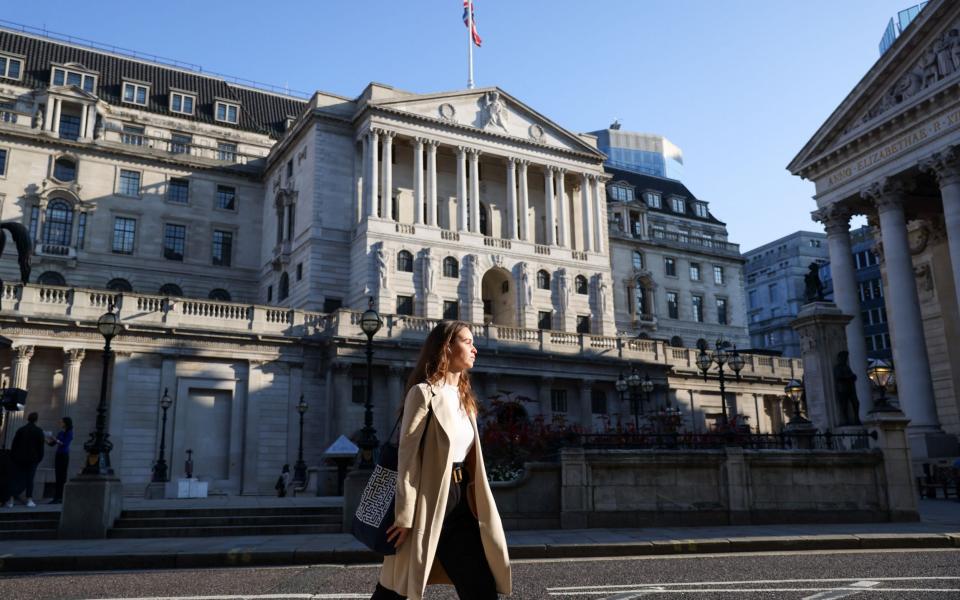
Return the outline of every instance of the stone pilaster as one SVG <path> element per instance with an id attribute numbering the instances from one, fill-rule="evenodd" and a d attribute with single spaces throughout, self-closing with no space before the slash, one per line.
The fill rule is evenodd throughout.
<path id="1" fill-rule="evenodd" d="M 556 201 L 557 203 L 556 216 L 558 223 L 558 238 L 557 245 L 564 247 L 573 247 L 571 233 L 569 225 L 567 205 L 565 190 L 565 169 L 557 169 L 554 171 L 556 183 Z"/>
<path id="2" fill-rule="evenodd" d="M 427 159 L 427 180 L 426 184 L 427 200 L 427 207 L 426 224 L 432 226 L 438 226 L 437 211 L 438 192 L 437 189 L 437 152 L 438 142 L 433 140 L 426 141 Z"/>
<path id="3" fill-rule="evenodd" d="M 583 250 L 589 252 L 593 250 L 593 240 L 594 236 L 593 227 L 593 213 L 591 205 L 591 190 L 592 186 L 591 177 L 584 172 L 581 176 L 581 197 L 582 213 L 584 218 L 583 241 L 584 239 Z"/>
<path id="4" fill-rule="evenodd" d="M 383 132 L 382 191 L 382 206 L 380 214 L 387 220 L 394 220 L 397 216 L 393 214 L 393 204 L 392 200 L 393 190 L 393 144 L 394 132 Z"/>
<path id="5" fill-rule="evenodd" d="M 592 392 L 595 381 L 591 379 L 580 380 L 579 393 L 580 391 L 579 406 L 580 411 L 579 419 L 582 426 L 587 433 L 592 433 L 594 430 L 594 421 L 592 409 Z"/>
<path id="6" fill-rule="evenodd" d="M 480 215 L 479 158 L 481 151 L 472 148 L 469 152 L 469 168 L 470 198 L 469 202 L 470 214 L 470 231 L 474 233 L 480 233 Z"/>
<path id="7" fill-rule="evenodd" d="M 424 224 L 424 211 L 423 207 L 424 199 L 424 138 L 418 137 L 412 141 L 414 149 L 413 171 L 414 221 L 415 224 Z"/>
<path id="8" fill-rule="evenodd" d="M 941 193 L 943 212 L 956 296 L 960 307 L 960 147 L 954 146 L 942 152 L 935 153 L 931 158 L 921 163 L 921 169 L 934 174 L 937 179 Z"/>
<path id="9" fill-rule="evenodd" d="M 506 218 L 507 222 L 506 235 L 507 239 L 514 240 L 518 239 L 517 230 L 517 205 L 516 182 L 516 159 L 511 157 L 507 159 L 507 175 L 506 180 L 507 191 L 507 214 Z"/>
<path id="10" fill-rule="evenodd" d="M 13 358 L 11 387 L 28 390 L 28 372 L 31 359 L 34 354 L 34 346 L 25 345 L 13 348 Z M 4 430 L 3 437 L 3 446 L 7 447 L 12 443 L 15 432 L 25 424 L 25 417 L 29 409 L 5 413 L 3 426 Z M 28 394 L 27 407 L 31 400 Z"/>
<path id="11" fill-rule="evenodd" d="M 74 411 L 78 396 L 78 389 L 80 368 L 85 356 L 85 350 L 78 348 L 64 349 L 64 376 L 62 406 L 62 411 L 64 416 L 74 417 Z"/>
<path id="12" fill-rule="evenodd" d="M 552 246 L 557 245 L 556 230 L 556 222 L 554 192 L 554 168 L 547 165 L 544 169 L 545 203 L 546 207 L 545 240 L 545 244 Z"/>
<path id="13" fill-rule="evenodd" d="M 529 197 L 528 180 L 527 178 L 529 161 L 519 159 L 519 239 L 526 241 L 533 239 L 530 233 L 529 212 Z"/>
<path id="14" fill-rule="evenodd" d="M 460 145 L 457 149 L 457 193 L 458 215 L 457 230 L 463 232 L 467 231 L 468 215 L 468 197 L 467 164 L 466 159 L 467 153 L 467 149 Z"/>
<path id="15" fill-rule="evenodd" d="M 378 174 L 379 131 L 375 129 L 371 129 L 367 134 L 364 147 L 366 153 L 365 162 L 365 177 L 364 188 L 366 212 L 367 218 L 373 218 L 378 216 L 377 208 L 379 195 Z"/>

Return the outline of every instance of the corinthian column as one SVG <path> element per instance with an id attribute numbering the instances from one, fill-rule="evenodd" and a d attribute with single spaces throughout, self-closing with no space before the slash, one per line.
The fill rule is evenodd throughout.
<path id="1" fill-rule="evenodd" d="M 73 410 L 78 398 L 78 390 L 79 376 L 81 364 L 85 356 L 85 349 L 65 349 L 63 397 L 63 415 L 73 417 Z"/>
<path id="2" fill-rule="evenodd" d="M 565 247 L 572 247 L 572 241 L 569 229 L 565 191 L 565 169 L 555 169 L 556 189 L 556 196 L 557 206 L 556 215 L 558 222 L 558 238 L 557 245 Z"/>
<path id="3" fill-rule="evenodd" d="M 11 387 L 28 390 L 28 374 L 30 361 L 34 353 L 34 346 L 18 346 L 13 349 L 12 378 Z M 22 410 L 13 412 L 6 412 L 4 420 L 3 446 L 6 447 L 12 443 L 14 433 L 25 423 L 25 412 Z"/>
<path id="4" fill-rule="evenodd" d="M 835 303 L 842 312 L 852 318 L 845 328 L 850 367 L 856 375 L 856 392 L 860 403 L 859 416 L 862 422 L 873 408 L 871 385 L 866 373 L 868 359 L 856 277 L 849 234 L 849 223 L 853 214 L 851 210 L 835 204 L 813 213 L 813 220 L 821 222 L 825 226 L 833 281 Z"/>
<path id="5" fill-rule="evenodd" d="M 936 153 L 929 160 L 921 162 L 921 169 L 934 174 L 938 181 L 941 193 L 944 218 L 945 223 L 956 297 L 960 307 L 960 147 L 954 146 L 942 152 Z"/>
<path id="6" fill-rule="evenodd" d="M 470 228 L 471 232 L 480 233 L 480 204 L 479 181 L 479 157 L 481 153 L 479 150 L 470 150 L 470 170 L 469 174 L 470 180 Z"/>
<path id="7" fill-rule="evenodd" d="M 414 151 L 413 170 L 414 217 L 414 223 L 419 224 L 424 224 L 423 205 L 424 198 L 423 189 L 423 184 L 424 180 L 423 176 L 424 156 L 423 154 L 424 138 L 418 137 L 413 140 Z"/>
<path id="8" fill-rule="evenodd" d="M 378 162 L 379 132 L 375 129 L 371 129 L 367 135 L 367 142 L 365 146 L 367 153 L 366 159 L 364 191 L 366 196 L 366 213 L 368 218 L 373 218 L 378 216 L 377 208 L 379 195 L 378 186 Z"/>
<path id="9" fill-rule="evenodd" d="M 507 239 L 513 240 L 517 240 L 517 205 L 516 182 L 516 159 L 512 158 L 507 158 Z"/>
<path id="10" fill-rule="evenodd" d="M 583 251 L 590 252 L 593 248 L 593 222 L 591 206 L 591 199 L 592 177 L 585 173 L 581 174 L 581 197 L 582 213 L 584 217 L 583 241 L 584 239 Z"/>
<path id="11" fill-rule="evenodd" d="M 545 243 L 551 246 L 556 245 L 555 212 L 553 179 L 554 181 L 554 168 L 547 166 L 544 170 L 545 201 L 546 209 Z"/>
<path id="12" fill-rule="evenodd" d="M 468 203 L 467 198 L 468 193 L 466 155 L 468 150 L 464 147 L 460 145 L 457 149 L 457 199 L 458 217 L 457 230 L 463 232 L 467 231 L 467 224 L 468 218 L 467 207 Z"/>
<path id="13" fill-rule="evenodd" d="M 431 226 L 437 226 L 437 155 L 438 142 L 433 140 L 429 140 L 426 147 L 427 153 L 427 208 L 426 223 Z"/>
<path id="14" fill-rule="evenodd" d="M 872 185 L 861 195 L 875 203 L 879 214 L 884 257 L 888 274 L 887 306 L 894 329 L 893 353 L 895 362 L 898 394 L 902 408 L 911 421 L 908 430 L 914 434 L 940 431 L 934 396 L 927 350 L 925 341 L 903 206 L 907 190 L 902 182 L 890 179 L 885 179 Z"/>
<path id="15" fill-rule="evenodd" d="M 396 217 L 393 214 L 392 191 L 393 187 L 393 173 L 392 144 L 395 132 L 384 132 L 383 137 L 383 154 L 382 177 L 383 184 L 382 188 L 383 202 L 380 214 L 387 220 L 392 220 Z"/>
<path id="16" fill-rule="evenodd" d="M 529 206 L 528 187 L 527 172 L 529 161 L 521 160 L 519 162 L 519 239 L 526 241 L 532 239 L 530 234 L 529 215 Z"/>

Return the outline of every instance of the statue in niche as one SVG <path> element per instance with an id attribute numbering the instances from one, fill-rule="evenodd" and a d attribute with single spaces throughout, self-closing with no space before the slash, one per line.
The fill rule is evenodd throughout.
<path id="1" fill-rule="evenodd" d="M 430 248 L 426 248 L 423 252 L 422 265 L 422 277 L 424 292 L 428 294 L 432 293 L 434 285 L 434 267 Z"/>
<path id="2" fill-rule="evenodd" d="M 603 277 L 599 275 L 597 288 L 598 308 L 601 314 L 602 315 L 607 313 L 607 286 Z"/>
<path id="3" fill-rule="evenodd" d="M 532 305 L 532 287 L 530 283 L 528 266 L 526 262 L 522 262 L 520 265 L 520 291 L 521 309 L 531 305 Z"/>
<path id="4" fill-rule="evenodd" d="M 859 412 L 859 403 L 856 393 L 855 385 L 857 377 L 849 366 L 849 354 L 846 350 L 838 353 L 837 362 L 833 370 L 834 383 L 838 413 L 838 420 L 840 425 L 860 425 Z"/>
<path id="5" fill-rule="evenodd" d="M 385 290 L 389 288 L 388 273 L 388 264 L 385 250 L 381 241 L 374 252 L 374 255 L 377 267 L 379 284 L 381 290 Z"/>
<path id="6" fill-rule="evenodd" d="M 479 258 L 475 255 L 468 255 L 463 259 L 468 267 L 468 297 L 472 300 L 480 300 L 479 287 L 480 280 L 479 265 Z"/>
<path id="7" fill-rule="evenodd" d="M 36 129 L 43 129 L 44 120 L 45 112 L 45 105 L 39 105 L 35 114 L 34 115 L 34 122 L 33 124 Z"/>
<path id="8" fill-rule="evenodd" d="M 824 297 L 823 293 L 824 287 L 819 275 L 819 265 L 815 262 L 809 264 L 809 272 L 804 276 L 805 292 L 805 299 L 806 303 L 823 301 Z"/>
<path id="9" fill-rule="evenodd" d="M 570 292 L 567 277 L 566 269 L 562 268 L 557 271 L 558 306 L 561 313 L 566 314 L 569 302 L 569 296 Z"/>
<path id="10" fill-rule="evenodd" d="M 491 126 L 499 128 L 506 132 L 507 130 L 505 123 L 508 117 L 505 103 L 500 99 L 500 95 L 498 91 L 491 91 L 486 94 L 483 99 L 483 106 L 481 114 L 481 126 L 484 128 Z"/>

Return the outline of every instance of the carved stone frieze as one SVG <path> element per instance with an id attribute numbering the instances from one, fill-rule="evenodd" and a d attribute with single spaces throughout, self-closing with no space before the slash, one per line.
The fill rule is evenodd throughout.
<path id="1" fill-rule="evenodd" d="M 929 263 L 923 263 L 914 267 L 914 271 L 917 288 L 921 300 L 931 297 L 935 291 L 932 269 Z"/>
<path id="2" fill-rule="evenodd" d="M 873 202 L 880 211 L 902 207 L 904 196 L 915 189 L 915 182 L 912 180 L 904 180 L 887 177 L 881 179 L 872 183 L 863 189 L 860 194 L 861 198 Z"/>

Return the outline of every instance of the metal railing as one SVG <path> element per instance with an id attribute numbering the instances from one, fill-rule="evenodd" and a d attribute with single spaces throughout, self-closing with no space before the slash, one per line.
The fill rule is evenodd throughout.
<path id="1" fill-rule="evenodd" d="M 739 244 L 732 243 L 678 232 L 653 229 L 651 232 L 651 238 L 658 240 L 680 244 L 686 246 L 693 246 L 719 251 L 739 254 Z"/>
<path id="2" fill-rule="evenodd" d="M 247 164 L 251 161 L 263 157 L 239 152 L 236 147 L 206 146 L 195 144 L 178 139 L 151 136 L 127 131 L 128 132 L 118 132 L 118 137 L 112 139 L 124 145 L 180 156 L 185 156 L 234 164 Z M 109 135 L 106 140 L 110 141 Z"/>
<path id="3" fill-rule="evenodd" d="M 830 432 L 786 432 L 766 434 L 732 431 L 695 433 L 684 432 L 668 433 L 636 433 L 632 432 L 587 434 L 583 433 L 571 433 L 563 439 L 562 446 L 595 449 L 676 449 L 681 450 L 704 449 L 717 449 L 729 446 L 758 450 L 822 450 L 845 451 L 868 450 L 872 447 L 869 441 L 878 439 L 876 432 L 834 434 Z"/>

